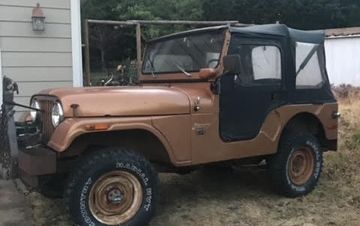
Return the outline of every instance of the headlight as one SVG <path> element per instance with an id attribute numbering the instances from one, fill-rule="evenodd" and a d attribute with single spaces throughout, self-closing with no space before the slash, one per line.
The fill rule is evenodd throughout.
<path id="1" fill-rule="evenodd" d="M 39 111 L 33 110 L 30 111 L 30 112 L 31 119 L 34 123 L 38 117 Z M 30 103 L 31 108 L 38 109 L 40 110 L 40 105 L 38 101 L 36 100 L 32 100 L 31 105 Z"/>
<path id="2" fill-rule="evenodd" d="M 56 102 L 53 107 L 52 110 L 52 116 L 51 114 L 52 122 L 53 126 L 56 127 L 63 121 L 64 117 L 64 112 L 62 106 L 59 102 Z"/>

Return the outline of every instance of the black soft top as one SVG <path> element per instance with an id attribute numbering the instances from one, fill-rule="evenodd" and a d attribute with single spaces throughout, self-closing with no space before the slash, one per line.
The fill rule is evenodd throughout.
<path id="1" fill-rule="evenodd" d="M 190 34 L 206 32 L 229 29 L 230 32 L 234 33 L 238 33 L 245 34 L 249 36 L 253 35 L 258 37 L 261 36 L 279 36 L 286 37 L 291 39 L 295 42 L 304 42 L 318 44 L 323 44 L 325 37 L 325 32 L 322 30 L 318 30 L 306 31 L 294 29 L 290 28 L 283 24 L 268 24 L 264 25 L 260 25 L 240 26 L 228 26 L 226 25 L 201 28 L 180 32 L 164 36 L 150 40 L 149 42 L 154 42 L 173 38 L 179 36 L 185 36 Z"/>
<path id="2" fill-rule="evenodd" d="M 289 38 L 297 42 L 304 42 L 318 44 L 323 44 L 325 37 L 325 32 L 322 30 L 306 31 L 294 29 L 290 28 L 283 24 L 269 24 L 265 25 L 254 25 L 245 27 L 241 27 L 231 26 L 230 28 L 230 32 L 239 33 L 250 35 L 255 35 L 259 36 L 263 35 L 266 36 L 270 35 L 277 36 L 281 36 Z"/>
<path id="3" fill-rule="evenodd" d="M 198 33 L 215 31 L 222 30 L 229 28 L 229 26 L 223 25 L 219 26 L 214 26 L 201 28 L 189 30 L 184 31 L 180 32 L 174 33 L 156 38 L 146 41 L 149 43 L 171 39 L 177 37 L 185 36 L 187 35 L 194 34 Z"/>
<path id="4" fill-rule="evenodd" d="M 150 41 L 151 42 L 164 41 L 178 37 L 182 37 L 193 34 L 224 31 L 228 30 L 232 34 L 238 34 L 242 37 L 257 39 L 268 38 L 278 40 L 281 45 L 285 47 L 284 56 L 284 64 L 287 66 L 283 69 L 286 77 L 284 81 L 284 89 L 288 91 L 287 96 L 287 103 L 317 103 L 334 102 L 335 100 L 331 90 L 330 82 L 329 82 L 325 65 L 326 64 L 324 44 L 325 38 L 325 32 L 321 30 L 307 31 L 299 30 L 290 28 L 283 24 L 268 24 L 266 25 L 259 25 L 241 26 L 231 25 L 214 26 L 176 33 L 161 37 Z M 296 47 L 299 42 L 315 44 L 314 45 L 313 49 L 309 52 L 307 57 L 301 62 L 300 66 L 307 64 L 315 52 L 318 54 L 320 68 L 324 81 L 323 86 L 315 88 L 312 87 L 299 89 L 295 87 L 297 74 L 299 70 L 296 66 Z"/>

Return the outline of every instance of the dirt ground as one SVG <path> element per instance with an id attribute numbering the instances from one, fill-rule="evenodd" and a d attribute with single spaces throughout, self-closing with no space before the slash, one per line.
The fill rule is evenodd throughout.
<path id="1" fill-rule="evenodd" d="M 32 217 L 32 211 L 30 207 L 28 202 L 23 195 L 19 190 L 15 181 L 7 181 L 0 179 L 0 226 L 31 226 L 33 225 L 31 221 Z"/>
<path id="2" fill-rule="evenodd" d="M 224 170 L 199 171 L 183 176 L 172 174 L 164 174 L 160 176 L 161 184 L 161 196 L 158 211 L 150 226 L 216 226 L 255 225 L 340 225 L 360 225 L 360 101 L 358 97 L 350 100 L 342 101 L 341 108 L 342 115 L 340 133 L 340 150 L 336 153 L 326 153 L 324 170 L 319 184 L 314 192 L 304 198 L 290 199 L 275 195 L 270 186 L 266 171 L 260 169 Z M 43 197 L 37 193 L 33 192 L 26 197 L 32 202 L 34 225 L 51 225 L 56 226 L 71 225 L 66 214 L 61 200 L 53 200 Z"/>

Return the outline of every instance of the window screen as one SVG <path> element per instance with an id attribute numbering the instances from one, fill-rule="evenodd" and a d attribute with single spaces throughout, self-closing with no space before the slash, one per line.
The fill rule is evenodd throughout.
<path id="1" fill-rule="evenodd" d="M 321 87 L 324 81 L 320 67 L 318 53 L 317 48 L 318 50 L 318 44 L 305 43 L 297 42 L 296 47 L 296 70 L 297 74 L 296 81 L 296 87 L 299 88 L 308 88 L 308 87 L 312 88 Z"/>

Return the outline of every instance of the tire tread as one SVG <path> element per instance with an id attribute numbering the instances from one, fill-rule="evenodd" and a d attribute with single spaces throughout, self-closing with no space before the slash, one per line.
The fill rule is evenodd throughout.
<path id="1" fill-rule="evenodd" d="M 78 216 L 77 211 L 72 203 L 72 197 L 78 186 L 77 182 L 86 175 L 87 171 L 92 167 L 97 164 L 106 163 L 107 160 L 112 159 L 122 159 L 131 162 L 135 162 L 143 166 L 144 173 L 150 177 L 157 188 L 158 184 L 158 176 L 152 165 L 140 154 L 131 150 L 123 148 L 103 148 L 87 155 L 80 159 L 78 163 L 78 167 L 69 176 L 64 191 L 64 202 L 66 210 L 68 213 L 77 224 L 81 225 L 81 216 Z M 157 203 L 158 191 L 159 190 L 155 189 L 154 194 L 155 204 Z M 154 214 L 155 208 L 157 206 L 151 206 L 151 216 Z M 141 218 L 139 222 L 143 222 Z"/>
<path id="2" fill-rule="evenodd" d="M 317 184 L 322 171 L 323 165 L 323 161 L 322 152 L 317 138 L 313 135 L 307 132 L 300 132 L 292 130 L 293 131 L 286 131 L 280 142 L 278 153 L 269 158 L 269 170 L 273 185 L 277 192 L 288 197 L 294 197 L 305 196 L 313 190 Z M 315 145 L 317 150 L 315 150 L 319 155 L 320 161 L 319 176 L 314 178 L 315 180 L 305 188 L 307 189 L 303 192 L 297 192 L 290 188 L 286 180 L 285 174 L 287 161 L 291 150 L 294 144 L 298 144 L 306 140 L 309 141 Z"/>

